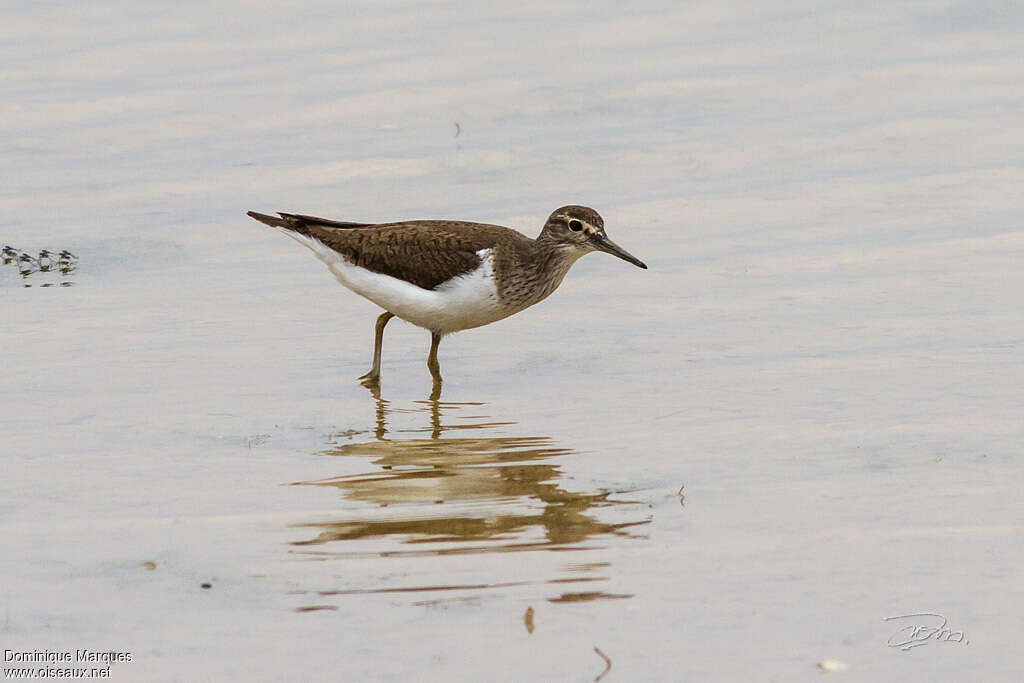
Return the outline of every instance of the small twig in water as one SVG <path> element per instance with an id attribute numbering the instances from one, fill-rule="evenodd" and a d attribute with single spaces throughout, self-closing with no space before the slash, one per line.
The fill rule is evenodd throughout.
<path id="1" fill-rule="evenodd" d="M 599 681 L 611 670 L 612 666 L 612 662 L 599 648 L 595 646 L 594 651 L 604 660 L 606 665 L 604 670 L 594 679 L 595 683 Z"/>

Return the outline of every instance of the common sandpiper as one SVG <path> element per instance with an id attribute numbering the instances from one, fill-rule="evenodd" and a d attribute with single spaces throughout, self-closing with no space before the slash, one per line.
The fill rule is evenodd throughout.
<path id="1" fill-rule="evenodd" d="M 601 215 L 589 207 L 570 205 L 559 208 L 549 216 L 536 240 L 511 229 L 496 225 L 446 220 L 417 220 L 389 223 L 365 223 L 337 221 L 299 214 L 281 213 L 276 217 L 250 211 L 246 215 L 280 230 L 310 249 L 326 265 L 342 285 L 385 309 L 376 321 L 372 368 L 359 379 L 366 385 L 379 384 L 383 333 L 388 321 L 395 316 L 430 331 L 432 338 L 427 364 L 436 385 L 441 381 L 437 352 L 440 340 L 447 334 L 493 323 L 542 301 L 556 289 L 576 259 L 593 251 L 604 251 L 646 270 L 647 266 L 608 238 Z"/>

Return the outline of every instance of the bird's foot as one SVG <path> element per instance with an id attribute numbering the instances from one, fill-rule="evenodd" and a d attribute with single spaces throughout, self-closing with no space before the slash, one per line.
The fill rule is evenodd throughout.
<path id="1" fill-rule="evenodd" d="M 372 368 L 370 371 L 358 378 L 358 381 L 367 386 L 374 385 L 378 385 L 380 382 L 380 371 Z"/>

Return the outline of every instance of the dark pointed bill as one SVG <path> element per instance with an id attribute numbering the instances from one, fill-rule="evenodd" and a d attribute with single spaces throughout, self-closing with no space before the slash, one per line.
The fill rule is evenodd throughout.
<path id="1" fill-rule="evenodd" d="M 598 250 L 611 254 L 637 266 L 643 269 L 647 269 L 647 266 L 641 261 L 627 252 L 612 241 L 605 235 L 594 235 L 593 242 Z"/>

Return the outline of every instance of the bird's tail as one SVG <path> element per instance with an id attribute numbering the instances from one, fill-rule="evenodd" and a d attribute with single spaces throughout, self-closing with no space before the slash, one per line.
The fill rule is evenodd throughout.
<path id="1" fill-rule="evenodd" d="M 280 218 L 249 211 L 247 215 L 267 225 L 303 235 L 310 236 L 314 229 L 324 228 L 339 229 L 350 229 L 375 227 L 374 223 L 368 223 L 341 221 L 337 221 L 299 214 L 279 213 Z"/>
<path id="2" fill-rule="evenodd" d="M 256 220 L 273 227 L 289 229 L 290 225 L 285 219 L 259 213 L 252 211 L 248 211 L 247 215 Z"/>

